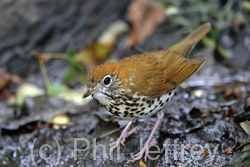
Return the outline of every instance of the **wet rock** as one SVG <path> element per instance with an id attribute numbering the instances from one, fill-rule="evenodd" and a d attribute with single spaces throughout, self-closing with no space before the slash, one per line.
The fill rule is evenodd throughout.
<path id="1" fill-rule="evenodd" d="M 249 97 L 247 98 L 246 99 L 244 104 L 244 108 L 245 112 L 250 112 L 250 97 Z"/>
<path id="2" fill-rule="evenodd" d="M 201 113 L 202 114 L 200 110 L 196 108 L 193 108 L 190 112 L 190 116 L 193 118 L 197 118 L 201 117 Z"/>
<path id="3" fill-rule="evenodd" d="M 0 22 L 0 39 L 5 42 L 0 43 L 0 66 L 10 73 L 22 76 L 26 76 L 31 72 L 38 71 L 37 66 L 38 67 L 36 59 L 30 54 L 31 50 L 43 51 L 50 46 L 50 52 L 65 52 L 68 48 L 68 46 L 73 44 L 76 50 L 79 50 L 83 48 L 99 36 L 110 23 L 124 16 L 127 6 L 130 2 L 130 0 L 120 2 L 111 0 L 107 1 L 73 0 L 69 2 L 57 0 L 53 1 L 46 0 L 30 1 L 26 0 L 16 1 L 0 1 L 0 11 L 1 9 L 0 17 L 3 18 Z"/>
<path id="4" fill-rule="evenodd" d="M 67 113 L 75 113 L 79 111 L 79 109 L 76 109 L 74 105 L 65 101 L 64 100 L 53 97 L 45 96 L 46 95 L 42 96 L 37 96 L 33 98 L 26 98 L 26 106 L 19 115 L 17 115 L 14 117 L 4 120 L 5 121 L 1 123 L 1 129 L 13 130 L 17 130 L 21 126 L 37 121 L 47 122 L 51 122 L 50 121 L 54 115 L 58 114 Z"/>

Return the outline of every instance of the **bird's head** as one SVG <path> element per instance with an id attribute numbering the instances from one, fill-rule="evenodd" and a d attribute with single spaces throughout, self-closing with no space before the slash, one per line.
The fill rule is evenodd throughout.
<path id="1" fill-rule="evenodd" d="M 119 79 L 116 75 L 117 69 L 119 68 L 119 64 L 115 62 L 108 62 L 110 63 L 105 63 L 101 65 L 98 66 L 92 70 L 90 72 L 87 77 L 87 81 L 86 79 L 88 89 L 87 89 L 83 95 L 83 98 L 85 98 L 91 95 L 96 96 L 95 99 L 97 99 L 101 97 L 101 96 L 105 96 L 109 95 L 119 87 Z"/>

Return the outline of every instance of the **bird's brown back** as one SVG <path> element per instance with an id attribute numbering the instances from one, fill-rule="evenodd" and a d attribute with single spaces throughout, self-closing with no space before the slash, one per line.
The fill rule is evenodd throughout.
<path id="1" fill-rule="evenodd" d="M 116 72 L 118 77 L 122 80 L 126 93 L 131 94 L 138 93 L 138 95 L 147 96 L 151 98 L 155 98 L 167 93 L 171 91 L 197 71 L 203 64 L 205 60 L 204 58 L 198 59 L 191 59 L 185 58 L 189 53 L 197 42 L 209 31 L 211 27 L 210 23 L 207 23 L 200 26 L 184 39 L 180 42 L 174 45 L 167 50 L 163 50 L 147 53 L 134 55 L 126 58 L 119 61 L 119 66 Z"/>

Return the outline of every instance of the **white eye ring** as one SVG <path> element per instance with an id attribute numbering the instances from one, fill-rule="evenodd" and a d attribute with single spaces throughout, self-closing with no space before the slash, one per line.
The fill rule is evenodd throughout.
<path id="1" fill-rule="evenodd" d="M 105 86 L 109 86 L 112 82 L 112 78 L 111 75 L 107 75 L 103 78 L 102 82 Z"/>

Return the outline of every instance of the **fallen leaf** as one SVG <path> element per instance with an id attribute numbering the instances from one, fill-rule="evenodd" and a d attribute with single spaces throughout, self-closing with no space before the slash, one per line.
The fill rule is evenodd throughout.
<path id="1" fill-rule="evenodd" d="M 241 2 L 242 8 L 246 11 L 250 11 L 250 2 L 246 0 Z"/>
<path id="2" fill-rule="evenodd" d="M 148 167 L 142 162 L 144 161 L 140 160 L 139 165 L 141 167 Z"/>
<path id="3" fill-rule="evenodd" d="M 247 84 L 248 83 L 242 82 L 234 81 L 236 82 L 232 82 L 223 84 L 215 85 L 214 88 L 216 89 L 214 89 L 216 93 L 222 93 L 224 94 L 224 98 L 228 100 L 229 100 L 233 98 L 234 99 L 238 99 L 246 96 Z"/>
<path id="4" fill-rule="evenodd" d="M 246 120 L 248 121 L 241 122 L 240 125 L 243 129 L 249 136 L 250 138 L 250 121 Z"/>
<path id="5" fill-rule="evenodd" d="M 79 89 L 67 89 L 61 92 L 58 96 L 60 98 L 66 100 L 64 101 L 72 102 L 77 105 L 83 105 L 88 103 L 92 98 L 91 96 L 83 99 L 81 98 L 85 90 L 87 89 L 85 85 L 84 87 L 83 87 Z"/>
<path id="6" fill-rule="evenodd" d="M 96 41 L 91 42 L 88 46 L 74 55 L 74 60 L 83 64 L 88 68 L 91 68 L 97 64 L 102 63 L 108 59 L 109 54 L 113 49 L 116 43 L 117 36 L 124 32 L 128 30 L 128 26 L 124 21 L 118 20 L 117 20 L 107 27 L 107 28 Z"/>
<path id="7" fill-rule="evenodd" d="M 0 99 L 4 99 L 9 98 L 13 96 L 13 92 L 11 92 L 11 91 L 7 89 L 3 90 L 7 85 L 11 82 L 15 84 L 18 84 L 22 82 L 22 79 L 20 77 L 13 75 L 10 74 L 6 72 L 2 69 L 0 67 L 0 92 L 1 90 L 0 95 Z"/>
<path id="8" fill-rule="evenodd" d="M 110 52 L 113 48 L 113 44 L 107 45 L 98 43 L 98 42 L 95 41 L 91 43 L 85 48 L 74 55 L 74 60 L 83 64 L 88 68 L 91 68 L 97 64 L 104 62 L 107 58 Z"/>
<path id="9" fill-rule="evenodd" d="M 162 6 L 147 2 L 149 1 L 147 0 L 134 0 L 131 4 L 128 9 L 127 15 L 127 19 L 131 22 L 132 26 L 132 28 L 126 40 L 126 44 L 125 49 L 129 49 L 133 46 L 138 44 L 142 44 L 145 40 L 148 37 L 152 34 L 157 26 L 165 20 L 165 11 L 163 7 Z"/>
<path id="10" fill-rule="evenodd" d="M 56 97 L 44 95 L 40 95 L 42 96 L 37 96 L 33 97 L 25 98 L 25 107 L 29 112 L 29 113 L 14 115 L 1 122 L 1 128 L 6 132 L 5 134 L 11 133 L 10 131 L 16 130 L 27 129 L 27 126 L 29 126 L 29 130 L 33 130 L 38 128 L 38 126 L 37 122 L 43 126 L 41 126 L 39 124 L 39 128 L 43 128 L 43 127 L 44 122 L 46 127 L 51 124 L 53 125 L 54 124 L 50 122 L 55 115 L 68 113 L 75 114 L 80 112 L 84 109 L 81 105 L 80 107 L 76 106 L 70 102 L 68 102 L 62 99 Z M 66 125 L 72 125 L 72 123 L 71 122 Z M 32 125 L 34 125 L 34 128 L 30 127 Z M 87 108 L 89 107 L 84 107 Z"/>
<path id="11" fill-rule="evenodd" d="M 231 97 L 238 99 L 245 96 L 246 94 L 246 88 L 243 84 L 237 83 L 230 83 L 226 85 L 224 85 L 224 96 L 227 100 L 228 99 Z"/>
<path id="12" fill-rule="evenodd" d="M 70 125 L 71 122 L 70 121 L 69 115 L 68 117 L 67 115 L 63 113 L 64 114 L 59 113 L 61 114 L 57 114 L 52 117 L 51 122 L 53 125 L 52 124 L 53 129 L 57 130 L 62 129 L 66 129 L 68 125 Z"/>
<path id="13" fill-rule="evenodd" d="M 125 21 L 119 20 L 116 21 L 110 24 L 107 28 L 97 40 L 98 43 L 100 44 L 107 45 L 105 46 L 113 45 L 114 41 L 116 41 L 118 35 L 120 35 L 122 33 L 126 32 L 128 29 L 128 25 Z"/>
<path id="14" fill-rule="evenodd" d="M 8 83 L 9 83 L 11 79 L 11 75 L 3 70 L 3 69 L 0 68 L 0 91 L 5 87 L 6 87 Z"/>
<path id="15" fill-rule="evenodd" d="M 15 96 L 16 97 L 12 97 L 9 99 L 9 103 L 13 105 L 22 106 L 24 101 L 25 97 L 34 97 L 39 95 L 43 95 L 44 94 L 44 90 L 43 90 L 32 84 L 28 83 L 25 83 L 23 84 L 19 87 Z"/>

